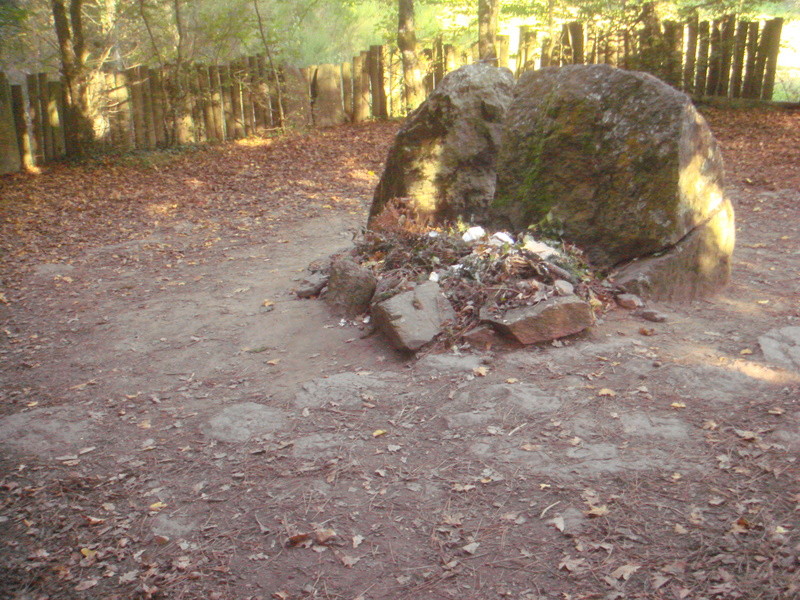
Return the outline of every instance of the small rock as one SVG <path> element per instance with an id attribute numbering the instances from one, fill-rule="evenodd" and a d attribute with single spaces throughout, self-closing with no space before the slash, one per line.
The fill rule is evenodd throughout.
<path id="1" fill-rule="evenodd" d="M 478 348 L 489 348 L 503 341 L 503 339 L 491 326 L 481 325 L 471 330 L 464 335 L 465 341 Z"/>
<path id="2" fill-rule="evenodd" d="M 574 294 L 574 285 L 566 280 L 559 279 L 554 282 L 554 287 L 556 291 L 559 296 L 568 296 Z"/>
<path id="3" fill-rule="evenodd" d="M 501 231 L 493 234 L 490 238 L 490 244 L 494 246 L 511 245 L 515 245 L 515 240 L 506 232 Z"/>
<path id="4" fill-rule="evenodd" d="M 616 296 L 616 300 L 617 304 L 623 308 L 629 309 L 631 310 L 643 307 L 644 303 L 641 298 L 633 294 L 625 293 Z"/>
<path id="5" fill-rule="evenodd" d="M 352 260 L 345 258 L 340 258 L 332 263 L 328 283 L 328 290 L 325 296 L 325 300 L 334 311 L 350 316 L 361 314 L 368 309 L 377 285 L 377 281 L 374 275 L 368 270 L 362 267 Z"/>
<path id="6" fill-rule="evenodd" d="M 558 250 L 544 243 L 537 240 L 530 235 L 526 235 L 523 239 L 524 244 L 522 248 L 537 255 L 541 258 L 545 260 L 553 256 L 560 256 L 561 254 Z"/>
<path id="7" fill-rule="evenodd" d="M 300 298 L 310 298 L 318 295 L 328 282 L 328 276 L 320 272 L 315 272 L 304 278 L 295 290 L 295 294 Z"/>
<path id="8" fill-rule="evenodd" d="M 652 309 L 643 309 L 636 313 L 639 317 L 652 322 L 664 322 L 667 320 L 667 316 L 663 313 Z"/>
<path id="9" fill-rule="evenodd" d="M 478 241 L 482 239 L 486 236 L 486 232 L 484 228 L 480 226 L 475 226 L 469 228 L 462 236 L 463 242 L 470 243 Z"/>
<path id="10" fill-rule="evenodd" d="M 501 332 L 512 337 L 523 344 L 528 344 L 549 341 L 577 333 L 591 326 L 594 322 L 594 316 L 590 305 L 576 296 L 567 296 L 563 297 L 554 297 L 534 305 L 507 310 L 499 319 L 482 311 L 482 318 L 491 323 Z"/>
<path id="11" fill-rule="evenodd" d="M 440 333 L 444 322 L 455 318 L 455 312 L 446 297 L 442 294 L 437 283 L 429 281 L 419 285 L 414 289 L 374 305 L 372 312 L 376 327 L 382 331 L 397 349 L 414 352 L 429 342 Z"/>

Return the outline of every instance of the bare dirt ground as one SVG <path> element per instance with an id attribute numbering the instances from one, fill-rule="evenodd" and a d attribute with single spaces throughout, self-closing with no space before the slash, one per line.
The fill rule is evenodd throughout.
<path id="1" fill-rule="evenodd" d="M 610 311 L 590 332 L 555 345 L 481 353 L 463 350 L 408 359 L 389 350 L 381 338 L 331 316 L 320 301 L 294 299 L 291 289 L 308 263 L 349 245 L 364 217 L 395 124 L 344 127 L 306 136 L 212 147 L 181 154 L 151 154 L 0 179 L 0 274 L 3 281 L 0 334 L 0 598 L 337 599 L 792 599 L 800 596 L 800 374 L 767 362 L 757 341 L 769 329 L 800 324 L 800 113 L 708 110 L 725 155 L 739 228 L 732 285 L 716 298 L 684 304 L 652 304 L 670 318 L 664 323 L 645 323 L 623 310 Z"/>

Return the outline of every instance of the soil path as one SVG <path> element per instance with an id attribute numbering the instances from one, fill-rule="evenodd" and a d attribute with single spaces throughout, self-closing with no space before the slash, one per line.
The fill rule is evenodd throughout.
<path id="1" fill-rule="evenodd" d="M 800 326 L 800 183 L 787 164 L 800 144 L 800 118 L 790 113 L 711 112 L 709 118 L 726 151 L 740 230 L 733 284 L 717 298 L 693 303 L 652 305 L 669 317 L 665 323 L 646 323 L 621 310 L 608 313 L 591 332 L 554 345 L 484 353 L 461 350 L 408 361 L 354 323 L 332 317 L 321 302 L 296 300 L 290 290 L 308 264 L 348 245 L 357 233 L 394 125 L 342 128 L 270 143 L 206 148 L 191 156 L 150 155 L 122 164 L 59 168 L 40 176 L 0 179 L 3 207 L 2 402 L 0 431 L 0 598 L 367 599 L 791 598 L 800 596 L 800 376 L 797 365 L 763 356 L 757 338 L 774 329 Z"/>

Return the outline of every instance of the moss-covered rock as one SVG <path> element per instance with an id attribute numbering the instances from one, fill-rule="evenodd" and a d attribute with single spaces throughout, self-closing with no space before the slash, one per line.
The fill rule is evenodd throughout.
<path id="1" fill-rule="evenodd" d="M 507 115 L 499 158 L 497 190 L 493 206 L 494 221 L 520 230 L 543 221 L 558 224 L 564 238 L 582 247 L 594 266 L 607 269 L 625 262 L 669 250 L 721 212 L 730 215 L 729 230 L 720 232 L 724 240 L 718 244 L 711 242 L 717 262 L 727 263 L 732 249 L 732 209 L 723 192 L 723 160 L 705 120 L 694 108 L 688 97 L 650 75 L 616 69 L 605 65 L 578 65 L 527 72 L 518 82 Z M 703 262 L 708 259 L 682 253 L 682 265 L 688 260 Z M 725 269 L 715 268 L 713 278 L 718 284 Z M 697 253 L 710 244 L 693 244 Z"/>

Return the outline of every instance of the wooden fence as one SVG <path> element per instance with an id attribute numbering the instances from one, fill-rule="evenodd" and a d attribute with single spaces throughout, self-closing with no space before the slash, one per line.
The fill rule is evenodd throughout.
<path id="1" fill-rule="evenodd" d="M 91 87 L 93 118 L 99 150 L 151 149 L 189 143 L 231 140 L 263 134 L 280 127 L 294 128 L 319 127 L 400 116 L 407 111 L 403 100 L 401 59 L 396 47 L 372 46 L 344 64 L 319 64 L 301 69 L 285 66 L 273 69 L 264 55 L 246 57 L 224 65 L 167 65 L 158 69 L 139 65 L 121 72 L 96 72 Z M 651 72 L 678 88 L 695 95 L 772 99 L 782 21 L 776 18 L 761 24 L 730 16 L 710 22 L 664 23 L 623 31 L 611 31 L 579 23 L 565 23 L 555 41 L 528 27 L 520 27 L 517 56 L 509 56 L 509 37 L 497 36 L 498 65 L 512 68 L 517 74 L 543 66 L 579 63 L 602 63 Z M 62 84 L 45 74 L 29 74 L 23 84 L 11 85 L 0 72 L 0 174 L 34 168 L 64 157 Z M 446 73 L 477 59 L 477 45 L 463 50 L 437 39 L 419 52 L 426 90 L 428 94 Z"/>

